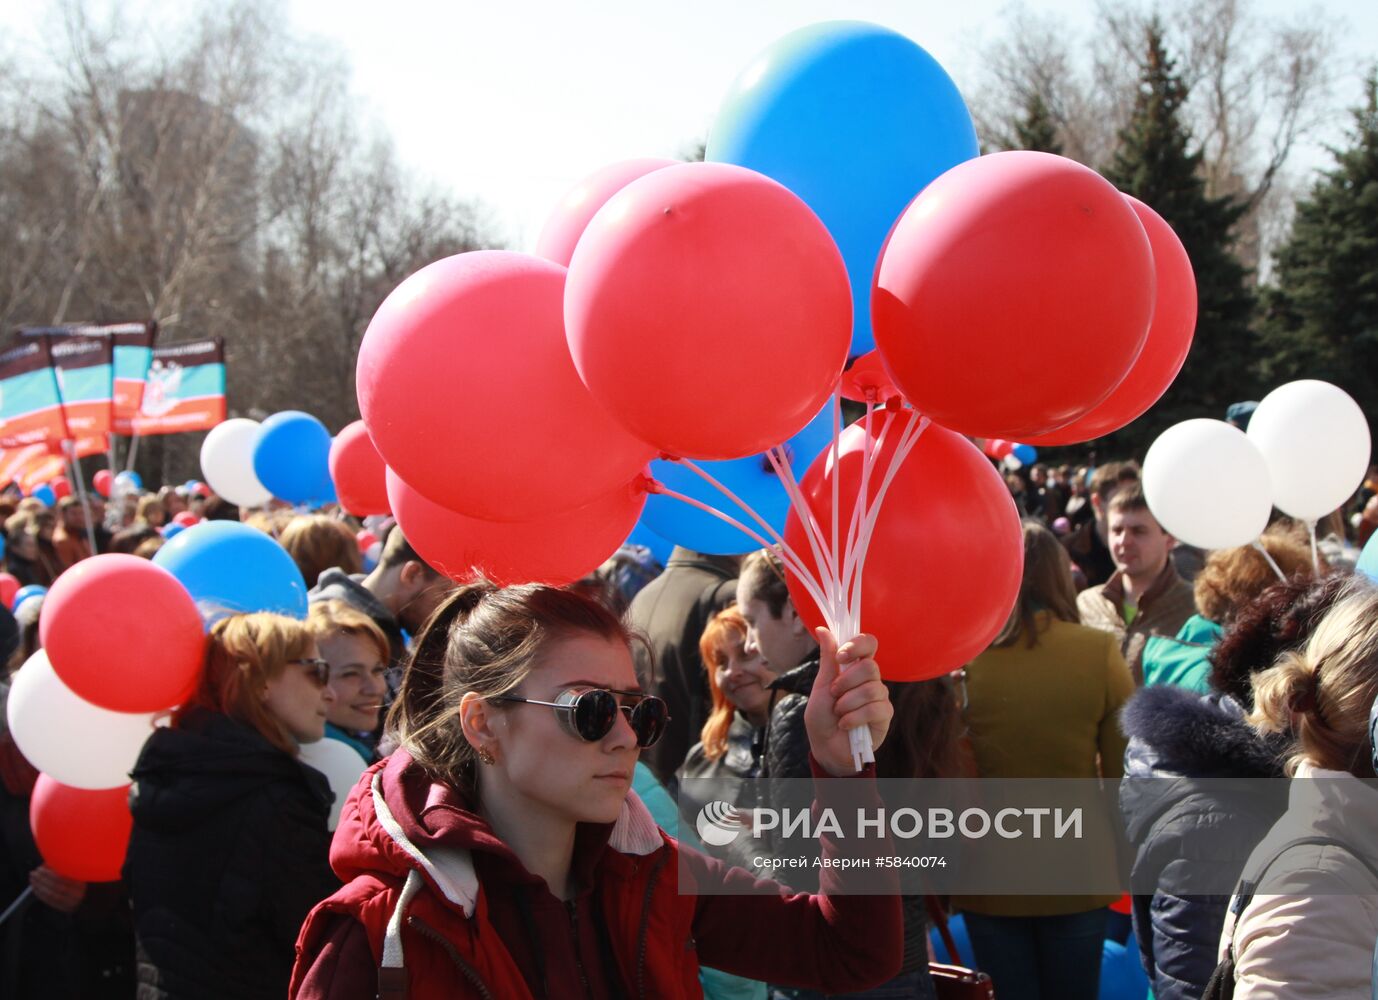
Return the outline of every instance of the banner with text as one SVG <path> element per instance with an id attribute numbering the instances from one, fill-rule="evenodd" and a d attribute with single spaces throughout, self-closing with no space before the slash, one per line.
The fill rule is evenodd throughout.
<path id="1" fill-rule="evenodd" d="M 224 352 L 222 339 L 216 338 L 212 340 L 154 348 L 141 404 L 133 423 L 134 432 L 141 435 L 163 434 L 207 430 L 224 421 L 226 416 Z"/>
<path id="2" fill-rule="evenodd" d="M 80 337 L 107 337 L 112 343 L 114 377 L 111 428 L 117 434 L 132 434 L 133 419 L 138 412 L 158 330 L 157 323 L 134 322 L 118 324 L 77 324 L 49 327 L 20 327 L 18 333 L 22 336 L 46 336 L 51 338 Z"/>
<path id="3" fill-rule="evenodd" d="M 80 336 L 66 336 L 50 339 L 50 350 L 69 434 L 74 437 L 89 437 L 106 434 L 111 430 L 114 380 L 113 371 L 113 344 L 111 339 Z"/>
<path id="4" fill-rule="evenodd" d="M 0 353 L 0 448 L 13 448 L 62 440 L 70 436 L 65 422 L 62 402 L 47 337 L 26 338 Z"/>

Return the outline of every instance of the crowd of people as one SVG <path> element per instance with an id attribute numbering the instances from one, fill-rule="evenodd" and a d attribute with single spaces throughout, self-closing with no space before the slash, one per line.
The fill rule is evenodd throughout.
<path id="1" fill-rule="evenodd" d="M 43 588 L 94 551 L 151 557 L 172 533 L 199 519 L 241 518 L 280 542 L 312 589 L 305 621 L 259 611 L 214 622 L 199 687 L 149 738 L 131 775 L 132 832 L 121 882 L 82 884 L 48 868 L 36 849 L 27 815 L 37 773 L 0 730 L 0 905 L 32 893 L 0 926 L 0 995 L 19 997 L 646 997 L 706 995 L 719 998 L 934 997 L 932 925 L 960 918 L 999 1000 L 1093 1000 L 1107 939 L 1135 948 L 1158 1000 L 1224 995 L 1253 998 L 1368 997 L 1378 921 L 1378 804 L 1371 716 L 1378 698 L 1378 591 L 1352 569 L 1377 509 L 1368 487 L 1321 526 L 1315 550 L 1305 527 L 1279 519 L 1256 545 L 1204 553 L 1176 543 L 1153 518 L 1132 462 L 1090 469 L 1036 466 L 1005 471 L 1024 518 L 1024 580 L 1007 624 L 988 649 L 954 675 L 916 682 L 883 682 L 875 640 L 811 631 L 792 601 L 777 551 L 718 557 L 676 548 L 662 568 L 641 546 L 625 546 L 592 576 L 566 587 L 457 584 L 429 566 L 388 518 L 367 526 L 380 545 L 365 555 L 360 524 L 341 512 L 239 511 L 198 484 L 57 501 L 0 496 L 5 569 L 22 587 Z M 898 881 L 854 895 L 846 868 L 827 865 L 813 884 L 763 883 L 732 850 L 701 850 L 691 823 L 701 780 L 727 799 L 766 778 L 816 779 L 820 803 L 840 794 L 875 799 L 874 778 L 1097 779 L 1116 783 L 1132 857 L 1134 896 L 900 895 Z M 41 590 L 0 611 L 0 655 L 13 676 L 40 646 Z M 326 739 L 357 752 L 362 779 L 339 812 L 325 775 L 303 762 L 303 749 Z M 855 773 L 847 730 L 869 727 L 877 761 Z M 1191 780 L 1270 778 L 1232 796 L 1194 790 Z M 1190 893 L 1193 876 L 1223 872 L 1239 892 Z M 839 860 L 861 847 L 824 832 L 819 854 Z M 1248 863 L 1239 862 L 1242 830 L 1260 831 Z"/>

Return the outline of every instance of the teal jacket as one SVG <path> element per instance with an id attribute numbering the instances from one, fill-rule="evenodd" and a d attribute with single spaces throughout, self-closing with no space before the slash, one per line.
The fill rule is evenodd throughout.
<path id="1" fill-rule="evenodd" d="M 1156 636 L 1148 638 L 1143 655 L 1143 677 L 1145 686 L 1156 684 L 1172 684 L 1203 694 L 1210 693 L 1208 679 L 1211 667 L 1208 656 L 1224 631 L 1223 626 L 1199 615 L 1192 615 L 1183 625 L 1174 638 Z"/>

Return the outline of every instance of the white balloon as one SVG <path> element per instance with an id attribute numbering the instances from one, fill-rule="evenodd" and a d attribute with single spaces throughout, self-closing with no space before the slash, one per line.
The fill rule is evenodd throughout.
<path id="1" fill-rule="evenodd" d="M 72 692 L 55 673 L 44 651 L 40 650 L 30 657 L 15 676 L 7 705 L 8 721 L 16 746 L 34 767 L 61 783 L 75 788 L 95 790 L 119 787 L 130 783 L 129 775 L 147 738 L 151 735 L 157 713 L 125 713 L 108 710 L 89 703 Z"/>
<path id="2" fill-rule="evenodd" d="M 324 774 L 335 796 L 328 824 L 329 830 L 334 830 L 337 826 L 345 799 L 368 766 L 363 757 L 352 747 L 340 740 L 327 737 L 316 742 L 300 745 L 300 760 Z"/>
<path id="3" fill-rule="evenodd" d="M 1302 521 L 1316 521 L 1343 505 L 1363 482 L 1370 462 L 1371 439 L 1367 421 L 1358 403 L 1341 388 L 1319 380 L 1301 380 L 1281 385 L 1263 398 L 1249 421 L 1248 434 L 1266 460 L 1273 485 L 1273 503 L 1283 512 Z"/>
<path id="4" fill-rule="evenodd" d="M 233 418 L 218 424 L 210 431 L 202 445 L 200 456 L 201 467 L 205 481 L 217 495 L 238 506 L 250 508 L 264 506 L 273 496 L 261 483 L 254 472 L 253 455 L 260 428 L 259 422 L 245 418 Z"/>
<path id="5" fill-rule="evenodd" d="M 1145 497 L 1154 516 L 1167 532 L 1185 543 L 1205 549 L 1229 548 L 1254 542 L 1266 527 L 1271 513 L 1272 492 L 1267 463 L 1253 442 L 1238 428 L 1217 419 L 1191 419 L 1169 428 L 1151 445 L 1143 464 L 1142 481 Z"/>

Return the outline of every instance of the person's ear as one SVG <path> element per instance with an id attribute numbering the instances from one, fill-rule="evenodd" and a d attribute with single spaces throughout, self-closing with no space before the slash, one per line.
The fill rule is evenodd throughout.
<path id="1" fill-rule="evenodd" d="M 459 708 L 459 717 L 461 728 L 466 740 L 478 751 L 495 752 L 499 743 L 499 736 L 495 724 L 497 717 L 497 712 L 489 702 L 476 692 L 470 691 L 462 696 Z"/>
<path id="2" fill-rule="evenodd" d="M 813 640 L 813 634 L 795 609 L 792 600 L 786 604 L 784 611 L 791 633 L 796 636 L 806 636 Z"/>
<path id="3" fill-rule="evenodd" d="M 415 560 L 409 560 L 404 562 L 399 571 L 399 581 L 405 587 L 412 588 L 418 586 L 425 571 L 421 563 Z"/>

